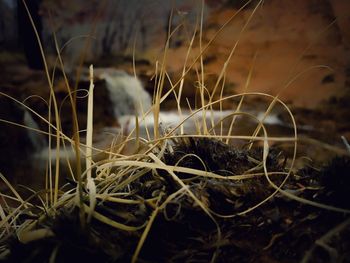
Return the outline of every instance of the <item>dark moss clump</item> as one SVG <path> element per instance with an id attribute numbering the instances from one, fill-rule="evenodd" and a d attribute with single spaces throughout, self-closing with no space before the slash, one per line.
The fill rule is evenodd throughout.
<path id="1" fill-rule="evenodd" d="M 221 175 L 240 175 L 260 165 L 263 157 L 261 148 L 250 150 L 238 149 L 233 146 L 224 143 L 218 140 L 210 138 L 198 138 L 188 137 L 190 138 L 183 139 L 173 147 L 174 151 L 166 153 L 164 158 L 165 164 L 187 167 L 214 172 Z M 272 148 L 267 159 L 267 165 L 270 171 L 282 171 L 285 163 L 281 151 Z M 254 172 L 262 171 L 262 169 L 256 169 Z M 183 158 L 186 154 L 188 157 Z"/>
<path id="2" fill-rule="evenodd" d="M 262 205 L 248 213 L 240 213 L 259 203 L 274 192 L 262 172 L 263 149 L 259 148 L 250 150 L 234 148 L 218 140 L 205 138 L 189 138 L 175 141 L 162 157 L 162 161 L 169 165 L 205 170 L 219 174 L 223 178 L 215 178 L 175 172 L 192 193 L 212 214 L 213 218 L 209 217 L 192 197 L 185 191 L 173 198 L 167 205 L 160 209 L 151 227 L 139 256 L 139 262 L 210 262 L 214 257 L 216 262 L 300 262 L 308 252 L 310 262 L 348 262 L 350 246 L 347 236 L 350 231 L 349 227 L 343 229 L 326 242 L 331 249 L 318 246 L 316 241 L 350 218 L 348 214 L 324 210 L 299 202 L 294 201 L 281 194 L 277 194 Z M 129 262 L 144 230 L 129 232 L 111 227 L 95 219 L 84 229 L 79 226 L 78 209 L 61 208 L 55 217 L 49 217 L 37 224 L 39 228 L 49 228 L 55 236 L 22 245 L 13 235 L 3 243 L 10 253 L 6 260 L 10 262 L 48 262 L 55 251 L 55 262 Z M 126 204 L 100 200 L 95 208 L 97 212 L 113 220 L 131 226 L 145 225 L 156 206 L 160 206 L 167 198 L 181 188 L 177 181 L 163 169 L 139 169 L 133 170 L 130 175 L 138 178 L 114 192 L 129 193 L 128 199 L 139 201 L 132 204 Z M 302 198 L 345 208 L 349 195 L 349 159 L 341 157 L 334 160 L 320 171 L 311 168 L 302 170 L 291 176 L 282 188 Z M 282 172 L 269 176 L 278 186 L 285 178 L 285 168 L 286 158 L 280 150 L 271 148 L 266 162 L 268 170 Z M 256 177 L 248 179 L 232 180 L 237 175 L 259 173 Z M 218 235 L 217 228 L 220 227 L 221 235 Z"/>
<path id="3" fill-rule="evenodd" d="M 322 170 L 321 179 L 321 185 L 324 186 L 324 190 L 325 194 L 323 200 L 327 202 L 332 205 L 337 206 L 344 208 L 350 209 L 350 157 L 336 157 Z"/>
<path id="4" fill-rule="evenodd" d="M 10 236 L 4 241 L 7 251 L 1 259 L 5 262 L 51 262 L 50 260 L 54 260 L 53 262 L 122 262 L 130 260 L 129 255 L 132 253 L 127 249 L 131 247 L 129 242 L 135 243 L 136 239 L 129 235 L 128 239 L 125 235 L 94 221 L 84 229 L 80 225 L 78 208 L 71 210 L 62 209 L 56 217 L 48 217 L 42 223 L 38 224 L 38 227 L 50 229 L 54 233 L 54 237 L 45 238 L 27 243 L 22 243 L 14 236 Z"/>

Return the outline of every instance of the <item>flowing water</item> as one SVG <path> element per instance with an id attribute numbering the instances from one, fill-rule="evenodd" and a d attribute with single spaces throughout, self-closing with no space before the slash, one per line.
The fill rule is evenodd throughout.
<path id="1" fill-rule="evenodd" d="M 33 118 L 30 112 L 26 109 L 24 109 L 24 117 L 23 122 L 26 127 L 31 128 L 27 130 L 27 134 L 30 140 L 32 146 L 35 152 L 41 151 L 43 148 L 47 146 L 47 144 L 44 137 L 42 136 L 37 132 L 34 130 L 40 130 L 39 126 Z"/>
<path id="2" fill-rule="evenodd" d="M 154 117 L 152 111 L 144 117 L 144 112 L 148 111 L 151 107 L 151 97 L 144 88 L 140 80 L 129 74 L 123 71 L 110 68 L 103 68 L 99 69 L 95 69 L 100 79 L 104 79 L 108 90 L 115 118 L 121 126 L 105 127 L 94 134 L 95 147 L 104 148 L 108 147 L 113 139 L 113 136 L 106 136 L 106 134 L 115 135 L 122 133 L 126 135 L 135 130 L 136 124 L 136 120 L 135 116 L 137 116 L 140 137 L 148 139 L 152 139 L 154 126 Z M 251 135 L 254 131 L 259 121 L 263 121 L 269 132 L 273 134 L 282 135 L 291 134 L 291 125 L 283 122 L 279 119 L 277 113 L 271 113 L 265 116 L 265 112 L 252 109 L 244 112 L 255 116 L 256 119 L 241 115 L 236 115 L 231 134 L 240 135 Z M 170 111 L 161 111 L 159 115 L 159 128 L 161 133 L 165 133 L 174 128 L 177 135 L 181 132 L 179 124 L 183 123 L 181 129 L 186 134 L 195 134 L 203 125 L 203 112 L 200 111 L 194 114 L 187 110 L 183 110 L 181 115 L 175 109 Z M 213 131 L 217 134 L 227 135 L 233 117 L 227 118 L 221 125 L 219 121 L 233 113 L 227 110 L 219 111 L 213 111 L 207 111 L 205 115 L 205 122 L 209 130 L 214 126 Z M 35 136 L 35 132 L 30 134 L 37 150 L 36 159 L 48 159 L 47 149 L 43 149 L 42 144 Z M 73 150 L 69 148 L 61 151 L 62 157 L 70 159 L 74 158 Z M 27 117 L 28 121 L 28 126 L 35 128 L 37 126 L 29 114 Z M 50 157 L 53 161 L 56 157 L 53 153 Z"/>
<path id="3" fill-rule="evenodd" d="M 111 102 L 113 105 L 114 115 L 120 126 L 106 127 L 94 131 L 94 146 L 101 149 L 106 149 L 117 135 L 122 133 L 126 135 L 134 130 L 136 126 L 136 115 L 139 125 L 140 136 L 147 139 L 152 139 L 154 118 L 152 112 L 143 118 L 143 113 L 151 108 L 151 98 L 138 79 L 120 70 L 109 69 L 104 71 L 98 78 L 105 79 Z M 282 122 L 274 112 L 264 117 L 264 112 L 251 109 L 248 113 L 256 117 L 256 119 L 249 117 L 239 115 L 235 118 L 235 122 L 231 134 L 240 135 L 252 135 L 258 124 L 258 120 L 263 121 L 270 135 L 275 135 L 280 136 L 284 134 L 291 135 L 291 127 L 287 124 Z M 179 124 L 183 122 L 182 129 L 185 134 L 196 134 L 198 129 L 202 127 L 203 121 L 203 112 L 200 111 L 192 115 L 190 111 L 184 110 L 181 116 L 177 111 L 161 111 L 159 115 L 159 128 L 161 133 L 165 133 L 174 128 L 177 128 L 175 133 L 181 133 Z M 46 141 L 35 132 L 28 130 L 28 134 L 35 151 L 30 160 L 33 169 L 35 174 L 39 174 L 43 178 L 49 161 L 54 164 L 57 156 L 55 149 L 49 150 Z M 215 127 L 212 132 L 223 135 L 227 135 L 232 119 L 232 117 L 220 123 L 223 118 L 232 114 L 232 111 L 207 111 L 205 121 L 209 129 L 215 124 Z M 69 146 L 60 150 L 60 158 L 63 171 L 68 171 L 67 159 L 74 163 L 75 154 L 73 148 Z M 29 112 L 25 112 L 25 125 L 34 129 L 39 127 Z M 235 142 L 238 146 L 247 142 Z M 135 136 L 135 132 L 131 135 Z"/>
<path id="4" fill-rule="evenodd" d="M 100 75 L 100 78 L 105 80 L 108 91 L 110 95 L 110 99 L 113 105 L 114 114 L 117 119 L 125 115 L 141 115 L 144 110 L 151 108 L 151 96 L 146 92 L 141 83 L 139 79 L 132 76 L 123 71 L 112 69 L 108 69 Z"/>

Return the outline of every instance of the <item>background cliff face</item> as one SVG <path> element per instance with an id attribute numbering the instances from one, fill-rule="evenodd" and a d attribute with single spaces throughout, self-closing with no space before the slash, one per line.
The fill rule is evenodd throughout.
<path id="1" fill-rule="evenodd" d="M 17 22 L 15 17 L 14 8 L 12 4 L 15 4 L 12 2 L 4 1 L 0 1 L 0 15 L 1 13 L 0 22 L 0 47 L 3 48 L 7 47 L 7 48 L 12 44 L 16 43 L 17 37 L 16 32 L 17 34 Z"/>
<path id="2" fill-rule="evenodd" d="M 296 79 L 281 95 L 284 100 L 293 102 L 294 105 L 312 108 L 333 95 L 342 96 L 345 91 L 346 81 L 349 77 L 346 69 L 349 68 L 349 36 L 347 28 L 349 28 L 349 15 L 344 11 L 349 3 L 345 1 L 277 1 L 264 1 L 263 6 L 258 10 L 244 32 L 240 34 L 252 11 L 252 6 L 244 10 L 228 25 L 222 31 L 205 54 L 209 61 L 206 66 L 206 74 L 218 74 L 235 42 L 239 41 L 237 48 L 227 68 L 227 80 L 235 84 L 235 92 L 242 92 L 255 53 L 256 58 L 251 82 L 248 91 L 260 91 L 276 95 L 285 86 L 287 82 L 303 71 L 309 71 Z M 237 9 L 227 4 L 224 8 L 212 9 L 206 22 L 207 28 L 204 35 L 204 39 L 208 40 L 213 36 L 220 26 L 226 22 Z M 170 66 L 175 70 L 179 70 L 182 61 L 174 58 Z M 330 66 L 330 69 L 322 68 L 309 69 L 318 65 Z M 178 55 L 179 50 L 174 50 L 174 57 Z"/>
<path id="3" fill-rule="evenodd" d="M 85 67 L 91 63 L 97 68 L 120 69 L 133 74 L 132 58 L 135 53 L 136 65 L 136 72 L 149 94 L 153 94 L 156 63 L 162 60 L 169 27 L 174 30 L 167 53 L 167 70 L 172 80 L 177 80 L 181 74 L 191 37 L 195 31 L 197 32 L 190 55 L 190 61 L 197 57 L 200 52 L 200 37 L 199 30 L 201 11 L 203 14 L 202 49 L 210 42 L 209 46 L 203 53 L 205 86 L 208 90 L 212 90 L 222 69 L 226 64 L 225 81 L 225 96 L 243 92 L 251 69 L 251 78 L 246 91 L 253 92 L 264 92 L 279 96 L 293 108 L 298 124 L 316 126 L 321 130 L 350 137 L 350 126 L 347 122 L 350 78 L 350 13 L 350 2 L 346 0 L 300 0 L 290 1 L 266 0 L 255 10 L 259 1 L 255 0 L 244 6 L 248 1 L 240 0 L 203 1 L 195 0 L 180 0 L 174 1 L 152 0 L 138 1 L 134 0 L 72 1 L 32 0 L 28 4 L 39 3 L 39 11 L 33 14 L 42 24 L 41 38 L 51 71 L 56 59 L 53 32 L 56 33 L 58 46 L 62 49 L 62 54 L 65 69 L 74 86 L 76 71 L 82 60 Z M 28 70 L 28 58 L 23 53 L 24 48 L 29 46 L 30 39 L 18 35 L 23 31 L 18 29 L 25 17 L 18 17 L 19 10 L 16 5 L 22 1 L 0 0 L 0 90 L 22 101 L 33 94 L 48 99 L 49 93 L 47 81 L 43 71 Z M 187 108 L 186 97 L 194 103 L 198 77 L 196 71 L 199 67 L 198 62 L 187 75 L 183 93 L 183 105 Z M 96 118 L 96 125 L 111 125 L 114 121 L 109 113 L 114 112 L 112 103 L 96 104 L 95 113 L 101 115 Z M 35 108 L 43 116 L 47 116 L 47 107 L 37 96 L 26 101 L 28 105 Z M 54 86 L 60 101 L 67 95 L 65 84 L 58 71 Z M 103 83 L 95 95 L 97 101 L 108 101 L 108 93 Z M 63 114 L 63 123 L 70 127 L 69 103 L 66 103 L 68 114 Z M 176 102 L 170 99 L 162 109 L 174 109 Z M 254 102 L 249 105 L 254 109 L 259 108 L 259 102 Z M 4 113 L 11 111 L 3 102 L 2 107 Z M 223 106 L 228 110 L 232 109 L 233 105 L 229 103 Z M 227 60 L 232 49 L 234 50 L 231 60 Z M 87 83 L 80 83 L 79 87 L 84 88 Z M 84 110 L 80 120 L 85 120 Z M 165 89 L 169 87 L 169 83 L 165 83 Z M 29 54 L 35 54 L 29 50 Z"/>
<path id="4" fill-rule="evenodd" d="M 291 102 L 298 106 L 313 108 L 323 101 L 331 97 L 344 95 L 349 70 L 350 24 L 350 2 L 345 0 L 334 0 L 288 1 L 266 0 L 256 12 L 244 31 L 240 33 L 258 1 L 254 1 L 235 17 L 222 31 L 204 54 L 206 65 L 206 73 L 209 77 L 218 74 L 238 38 L 239 43 L 227 68 L 227 81 L 235 85 L 234 92 L 242 91 L 255 54 L 256 58 L 251 83 L 248 90 L 277 94 L 289 80 L 305 70 L 309 71 L 298 78 L 280 95 L 283 99 Z M 58 43 L 61 46 L 70 41 L 63 53 L 67 68 L 73 69 L 78 63 L 82 50 L 86 49 L 86 59 L 96 64 L 117 66 L 121 58 L 131 56 L 135 45 L 135 53 L 138 59 L 147 60 L 154 66 L 155 61 L 161 59 L 161 51 L 165 43 L 171 8 L 174 8 L 172 28 L 183 24 L 175 33 L 170 44 L 169 61 L 169 71 L 175 73 L 181 71 L 189 42 L 201 11 L 201 1 L 159 1 L 155 0 L 139 1 L 77 1 L 52 1 L 46 0 L 41 3 L 40 15 L 43 22 L 43 40 L 48 52 L 54 54 L 52 35 L 53 29 L 57 33 Z M 213 1 L 204 1 L 203 46 L 213 37 L 215 33 L 246 1 L 229 0 Z M 17 42 L 16 7 L 15 1 L 1 0 L 0 34 L 0 42 L 3 52 Z M 193 55 L 198 54 L 199 46 L 196 40 Z M 307 70 L 317 65 L 327 66 L 331 69 L 321 68 Z M 87 35 L 92 35 L 90 44 L 86 46 Z"/>

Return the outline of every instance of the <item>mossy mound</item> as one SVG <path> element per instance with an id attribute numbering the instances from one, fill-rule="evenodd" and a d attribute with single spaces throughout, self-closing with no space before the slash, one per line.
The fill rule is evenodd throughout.
<path id="1" fill-rule="evenodd" d="M 275 191 L 264 176 L 262 164 L 262 149 L 245 150 L 236 148 L 214 139 L 190 137 L 173 141 L 160 158 L 186 186 L 187 190 L 182 187 L 166 169 L 138 168 L 129 173 L 128 178 L 136 177 L 127 184 L 118 177 L 119 168 L 114 169 L 115 180 L 97 183 L 97 192 L 108 189 L 114 194 L 98 200 L 95 210 L 97 214 L 135 229 L 129 231 L 110 226 L 97 216 L 93 216 L 92 221 L 84 228 L 80 227 L 79 210 L 72 202 L 68 202 L 52 215 L 38 214 L 41 218 L 34 227 L 38 229 L 49 229 L 54 235 L 23 244 L 13 232 L 3 242 L 3 259 L 8 262 L 75 262 L 79 260 L 86 262 L 127 262 L 131 260 L 146 226 L 150 227 L 138 256 L 138 262 L 301 262 L 348 262 L 350 244 L 347 238 L 350 230 L 349 218 L 347 214 L 325 210 L 292 200 L 281 193 L 275 195 L 262 205 L 250 211 L 252 207 L 267 198 Z M 350 191 L 344 190 L 344 182 L 347 182 L 346 173 L 340 172 L 350 168 L 348 157 L 335 160 L 320 171 L 308 168 L 291 175 L 282 189 L 296 196 L 346 209 Z M 279 149 L 271 149 L 266 162 L 267 169 L 272 172 L 269 177 L 276 185 L 280 185 L 286 177 L 286 158 Z M 192 174 L 185 170 L 179 171 L 173 167 L 180 167 L 205 171 L 217 175 L 212 177 Z M 30 218 L 23 216 L 17 219 L 20 226 Z M 123 201 L 116 202 L 117 196 L 128 193 Z M 168 202 L 164 202 L 178 191 L 178 194 Z M 189 194 L 188 189 L 206 210 Z M 86 192 L 86 203 L 88 205 L 88 196 Z M 337 177 L 336 182 L 329 178 Z"/>

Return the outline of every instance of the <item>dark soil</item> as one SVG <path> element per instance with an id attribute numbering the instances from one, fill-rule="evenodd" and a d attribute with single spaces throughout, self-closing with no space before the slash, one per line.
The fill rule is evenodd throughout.
<path id="1" fill-rule="evenodd" d="M 178 173 L 177 176 L 183 180 L 194 194 L 200 200 L 211 210 L 218 214 L 235 216 L 227 218 L 214 216 L 221 231 L 219 236 L 214 222 L 188 195 L 184 194 L 170 202 L 165 208 L 158 213 L 139 256 L 139 262 L 227 262 L 350 262 L 350 223 L 348 214 L 324 210 L 292 200 L 278 193 L 265 204 L 250 212 L 242 215 L 237 214 L 262 201 L 274 191 L 264 176 L 238 181 L 205 178 Z M 52 229 L 56 236 L 25 244 L 20 243 L 13 234 L 3 241 L 3 251 L 8 252 L 5 262 L 48 262 L 55 250 L 57 262 L 126 262 L 130 261 L 143 231 L 128 232 L 109 227 L 94 219 L 86 229 L 80 228 L 77 208 L 62 208 L 55 217 L 48 217 L 37 226 Z M 238 175 L 255 168 L 254 173 L 263 171 L 257 164 L 262 160 L 262 149 L 247 150 L 234 148 L 214 139 L 203 139 L 189 138 L 174 143 L 172 152 L 167 151 L 162 160 L 168 164 L 211 171 L 224 176 Z M 283 189 L 303 198 L 349 210 L 350 180 L 348 173 L 350 166 L 350 159 L 346 157 L 337 157 L 320 170 L 305 168 L 290 176 Z M 128 185 L 133 191 L 133 198 L 138 200 L 162 195 L 160 203 L 181 187 L 165 171 L 152 171 Z M 148 201 L 140 205 L 121 205 L 104 201 L 97 204 L 96 211 L 117 221 L 130 225 L 143 225 L 154 209 Z M 271 149 L 267 162 L 268 171 L 285 171 L 286 157 L 279 149 Z M 284 175 L 271 175 L 271 180 L 278 185 L 283 181 Z M 205 165 L 192 155 L 182 158 L 186 154 L 195 154 L 202 159 Z M 25 219 L 20 217 L 18 223 Z"/>

